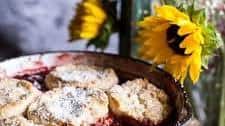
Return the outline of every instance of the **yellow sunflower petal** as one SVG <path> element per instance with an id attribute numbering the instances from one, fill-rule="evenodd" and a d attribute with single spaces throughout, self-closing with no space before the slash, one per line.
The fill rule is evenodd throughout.
<path id="1" fill-rule="evenodd" d="M 86 22 L 82 24 L 81 25 L 82 32 L 84 30 L 99 31 L 101 27 L 101 25 L 94 23 L 90 23 Z"/>
<path id="2" fill-rule="evenodd" d="M 167 23 L 169 22 L 161 18 L 153 16 L 148 16 L 150 17 L 145 17 L 144 20 L 139 22 L 138 24 L 140 27 L 149 28 L 160 25 L 166 23 Z"/>
<path id="3" fill-rule="evenodd" d="M 99 31 L 99 26 L 95 24 L 89 23 L 85 23 L 81 25 L 80 32 L 80 37 L 82 38 L 91 39 L 97 36 L 97 35 Z"/>
<path id="4" fill-rule="evenodd" d="M 84 15 L 83 17 L 82 15 L 82 20 L 85 22 L 95 23 L 100 24 L 104 21 L 91 15 Z"/>
<path id="5" fill-rule="evenodd" d="M 169 21 L 173 21 L 175 22 L 179 20 L 184 20 L 188 21 L 190 20 L 188 16 L 189 15 L 187 15 L 184 13 L 180 11 L 176 8 L 172 6 L 166 5 L 160 7 L 156 7 L 156 12 L 157 16 L 159 16 L 161 18 L 165 19 Z"/>
<path id="6" fill-rule="evenodd" d="M 201 34 L 201 29 L 197 30 L 194 34 L 195 38 L 194 36 L 195 40 L 196 41 L 197 41 L 202 44 L 204 43 L 204 39 L 202 33 Z"/>
<path id="7" fill-rule="evenodd" d="M 189 23 L 183 26 L 180 26 L 180 29 L 178 31 L 178 35 L 182 36 L 188 34 L 192 33 L 193 32 L 197 29 L 197 26 L 193 23 Z"/>
<path id="8" fill-rule="evenodd" d="M 187 68 L 188 68 L 186 64 L 182 64 L 181 69 L 181 75 L 180 82 L 182 85 L 187 75 Z"/>
<path id="9" fill-rule="evenodd" d="M 190 54 L 195 50 L 199 48 L 200 44 L 200 42 L 198 41 L 196 41 L 195 34 L 190 34 L 192 35 L 188 35 L 179 46 L 181 48 L 185 48 L 185 54 Z"/>
<path id="10" fill-rule="evenodd" d="M 83 0 L 84 2 L 88 2 L 96 5 L 100 5 L 100 1 L 98 0 Z"/>
<path id="11" fill-rule="evenodd" d="M 106 18 L 106 14 L 105 14 L 104 10 L 103 10 L 99 7 L 95 5 L 88 2 L 84 2 L 83 4 L 85 8 L 86 7 L 88 11 L 89 9 L 89 12 L 93 14 L 96 18 L 105 19 Z"/>
<path id="12" fill-rule="evenodd" d="M 97 36 L 99 32 L 98 33 L 98 29 L 83 29 L 81 32 L 93 34 L 93 37 L 96 37 Z"/>
<path id="13" fill-rule="evenodd" d="M 88 32 L 81 32 L 80 35 L 81 38 L 90 39 L 91 39 L 95 37 L 96 37 L 97 34 L 96 33 Z"/>
<path id="14" fill-rule="evenodd" d="M 172 55 L 169 61 L 166 65 L 166 69 L 175 77 L 177 78 L 175 79 L 181 80 L 185 78 L 187 73 L 187 70 L 191 60 L 190 61 L 191 57 L 189 56 L 173 55 Z M 175 72 L 175 71 L 179 71 L 180 72 Z M 173 70 L 174 69 L 176 70 Z"/>
<path id="15" fill-rule="evenodd" d="M 194 53 L 196 54 L 193 54 L 192 61 L 190 64 L 189 73 L 190 77 L 194 84 L 195 83 L 198 81 L 200 75 L 201 69 L 201 48 Z"/>
<path id="16" fill-rule="evenodd" d="M 139 53 L 142 58 L 149 60 L 153 59 L 155 63 L 158 64 L 166 63 L 167 61 L 167 59 L 172 53 L 168 47 L 168 44 L 166 42 L 166 35 L 164 34 L 166 30 L 166 27 L 163 31 L 157 32 L 150 32 L 152 31 L 138 35 L 138 39 L 143 42 L 140 42 L 140 44 L 141 44 L 139 49 Z M 161 49 L 163 48 L 164 50 Z"/>
<path id="17" fill-rule="evenodd" d="M 179 75 L 180 69 L 178 69 L 179 67 L 177 65 L 165 64 L 165 70 L 171 74 L 176 80 L 179 80 L 180 78 L 180 73 Z"/>
<path id="18" fill-rule="evenodd" d="M 151 29 L 156 32 L 162 31 L 169 28 L 170 24 L 168 23 L 163 23 L 163 24 L 155 26 L 154 29 Z"/>

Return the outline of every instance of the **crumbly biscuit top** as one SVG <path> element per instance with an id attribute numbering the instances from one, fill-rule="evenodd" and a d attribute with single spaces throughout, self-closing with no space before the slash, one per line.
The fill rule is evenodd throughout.
<path id="1" fill-rule="evenodd" d="M 95 81 L 107 77 L 107 71 L 108 73 L 110 69 L 106 69 L 93 66 L 78 65 L 74 65 L 70 64 L 68 65 L 66 65 L 58 67 L 53 71 L 51 73 L 55 76 L 59 78 L 64 81 L 74 81 L 82 83 L 90 82 L 91 81 Z"/>
<path id="2" fill-rule="evenodd" d="M 110 101 L 110 105 L 113 112 L 117 115 L 122 116 L 126 116 L 131 117 L 137 120 L 142 121 L 145 119 L 151 120 L 154 124 L 157 124 L 167 117 L 169 113 L 170 108 L 169 107 L 168 100 L 169 100 L 165 92 L 157 88 L 151 84 L 146 80 L 138 79 L 135 80 L 126 82 L 120 86 L 118 85 L 113 86 L 109 92 Z"/>
<path id="3" fill-rule="evenodd" d="M 28 120 L 21 116 L 18 116 L 14 117 L 3 119 L 0 120 L 0 126 L 41 126 L 43 125 L 38 125 L 31 122 L 33 121 Z"/>
<path id="4" fill-rule="evenodd" d="M 32 88 L 32 84 L 26 81 L 19 80 L 13 79 L 4 79 L 0 80 L 0 106 L 3 106 L 10 103 L 14 103 L 20 100 L 23 100 L 27 98 L 32 91 L 31 88 Z"/>
<path id="5" fill-rule="evenodd" d="M 8 119 L 4 119 L 0 120 L 0 125 L 3 126 L 22 126 L 21 122 L 19 122 L 21 121 L 15 118 L 6 118 Z"/>
<path id="6" fill-rule="evenodd" d="M 45 126 L 49 125 L 54 126 L 60 126 L 64 125 L 73 126 L 89 126 L 108 116 L 110 109 L 116 117 L 131 117 L 131 118 L 141 122 L 147 119 L 154 123 L 156 125 L 168 117 L 170 110 L 169 99 L 165 92 L 143 79 L 137 79 L 132 81 L 128 81 L 121 85 L 111 84 L 113 85 L 105 86 L 108 88 L 98 88 L 110 83 L 118 81 L 118 79 L 112 69 L 106 69 L 98 67 L 82 65 L 73 65 L 71 64 L 57 67 L 49 73 L 58 79 L 52 83 L 56 85 L 58 80 L 64 85 L 59 88 L 55 88 L 39 95 L 37 89 L 29 82 L 23 80 L 11 79 L 0 79 L 0 108 L 3 108 L 9 104 L 13 106 L 16 104 L 20 104 L 19 101 L 26 100 L 30 96 L 37 91 L 39 96 L 34 102 L 30 104 L 33 99 L 30 99 L 23 111 L 27 110 L 25 117 L 20 116 L 22 112 L 13 115 L 8 118 L 0 120 L 0 126 Z M 68 82 L 75 82 L 88 84 L 92 84 L 92 86 L 85 86 L 81 88 L 77 88 L 80 86 L 66 84 Z M 93 81 L 99 83 L 94 86 Z M 107 90 L 108 96 L 103 92 Z M 109 80 L 113 78 L 117 81 Z M 28 109 L 26 108 L 29 103 Z M 110 79 L 104 79 L 109 77 Z"/>
<path id="7" fill-rule="evenodd" d="M 40 120 L 54 121 L 54 120 L 62 122 L 67 124 L 68 123 L 73 125 L 78 126 L 85 124 L 90 124 L 94 123 L 98 120 L 97 119 L 105 117 L 108 113 L 108 99 L 105 93 L 102 91 L 98 89 L 86 89 L 70 87 L 65 87 L 61 89 L 55 89 L 52 91 L 50 91 L 45 94 L 38 99 L 35 103 L 31 104 L 31 105 L 28 110 L 30 114 L 34 114 Z"/>

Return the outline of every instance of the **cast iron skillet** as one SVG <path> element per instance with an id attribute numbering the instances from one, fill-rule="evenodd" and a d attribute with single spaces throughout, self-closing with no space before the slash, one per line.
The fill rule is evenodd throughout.
<path id="1" fill-rule="evenodd" d="M 69 63 L 80 64 L 95 65 L 103 67 L 110 67 L 114 69 L 119 77 L 121 82 L 122 82 L 136 78 L 145 78 L 155 85 L 159 88 L 163 89 L 169 96 L 173 107 L 173 112 L 166 126 L 183 126 L 191 119 L 192 115 L 192 111 L 190 103 L 189 103 L 187 95 L 180 84 L 173 79 L 169 74 L 158 68 L 153 68 L 151 64 L 135 59 L 120 56 L 112 54 L 98 53 L 94 52 L 74 51 L 58 51 L 60 52 L 41 53 L 9 59 L 4 61 L 0 62 L 0 78 L 6 77 L 10 77 L 21 76 L 28 74 L 33 74 L 53 68 L 56 66 L 65 64 Z"/>

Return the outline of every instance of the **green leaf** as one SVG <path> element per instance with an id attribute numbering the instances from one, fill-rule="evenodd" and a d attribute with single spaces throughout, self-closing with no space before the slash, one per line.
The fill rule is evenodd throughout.
<path id="1" fill-rule="evenodd" d="M 209 24 L 207 25 L 202 27 L 202 32 L 204 39 L 204 44 L 202 45 L 203 49 L 203 55 L 211 55 L 214 51 L 214 50 L 222 45 L 222 40 L 219 34 L 216 30 L 213 25 Z"/>
<path id="2" fill-rule="evenodd" d="M 185 4 L 186 6 L 186 10 L 187 14 L 191 17 L 193 15 L 194 11 L 195 7 L 194 9 L 194 4 L 190 5 L 189 6 Z"/>
<path id="3" fill-rule="evenodd" d="M 207 56 L 203 56 L 205 57 L 202 57 L 201 61 L 202 59 L 202 65 L 203 69 L 208 69 L 209 57 Z"/>
<path id="4" fill-rule="evenodd" d="M 161 4 L 172 5 L 176 6 L 178 2 L 178 0 L 161 0 L 161 2 L 160 0 Z"/>
<path id="5" fill-rule="evenodd" d="M 206 14 L 205 9 L 198 9 L 200 10 L 196 10 L 192 12 L 191 18 L 193 22 L 199 25 L 201 24 L 205 24 L 206 20 Z"/>
<path id="6" fill-rule="evenodd" d="M 204 39 L 204 44 L 202 44 L 202 64 L 203 66 L 207 66 L 208 64 L 208 60 L 212 55 L 213 57 L 213 54 L 217 48 L 219 48 L 222 44 L 223 43 L 222 39 L 220 35 L 217 31 L 213 25 L 209 24 L 208 24 L 204 26 L 202 26 L 202 32 Z"/>

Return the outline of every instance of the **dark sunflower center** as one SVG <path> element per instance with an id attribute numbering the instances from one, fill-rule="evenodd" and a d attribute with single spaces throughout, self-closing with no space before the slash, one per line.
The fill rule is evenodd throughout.
<path id="1" fill-rule="evenodd" d="M 186 35 L 184 36 L 179 36 L 177 33 L 177 32 L 179 28 L 179 26 L 175 25 L 171 25 L 167 30 L 167 41 L 170 48 L 174 50 L 173 51 L 179 54 L 184 55 L 188 55 L 183 52 L 185 52 L 185 48 L 180 48 L 179 46 L 181 42 L 185 39 Z"/>

